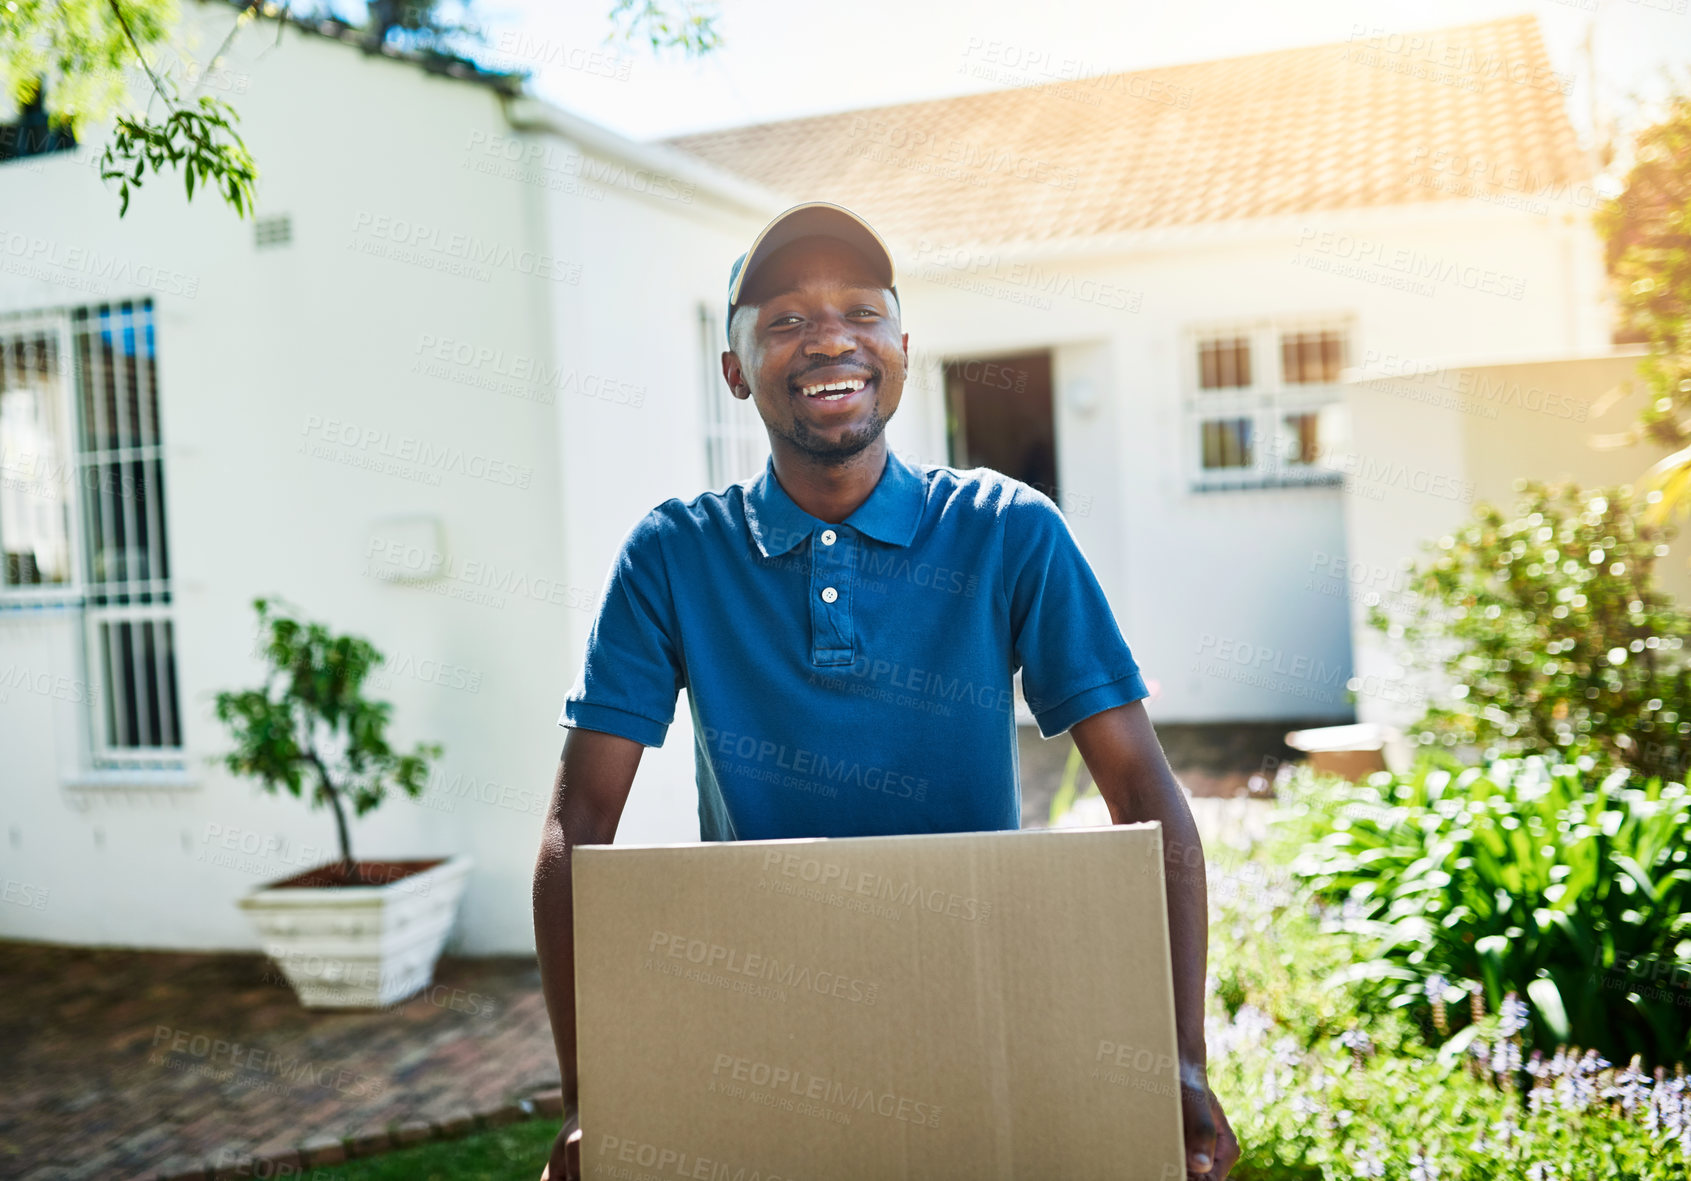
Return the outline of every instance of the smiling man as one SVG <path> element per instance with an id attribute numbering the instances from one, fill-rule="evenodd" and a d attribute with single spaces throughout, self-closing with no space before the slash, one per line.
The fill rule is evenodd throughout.
<path id="1" fill-rule="evenodd" d="M 730 270 L 724 378 L 736 397 L 752 400 L 767 429 L 772 454 L 758 478 L 653 508 L 627 535 L 610 572 L 583 666 L 559 719 L 568 728 L 536 869 L 534 892 L 537 950 L 570 1116 L 543 1177 L 579 1176 L 570 848 L 612 840 L 644 747 L 662 745 L 682 687 L 689 693 L 702 839 L 738 840 L 1018 829 L 1021 821 L 1012 675 L 1020 668 L 1024 697 L 1046 739 L 1070 732 L 1117 823 L 1162 821 L 1188 1174 L 1196 1178 L 1225 1178 L 1240 1148 L 1207 1082 L 1202 1014 L 1208 938 L 1200 837 L 1142 704 L 1148 691 L 1098 582 L 1055 503 L 1033 487 L 993 471 L 909 463 L 890 451 L 883 431 L 900 404 L 909 359 L 890 251 L 868 223 L 840 206 L 815 201 L 786 211 L 766 227 Z"/>

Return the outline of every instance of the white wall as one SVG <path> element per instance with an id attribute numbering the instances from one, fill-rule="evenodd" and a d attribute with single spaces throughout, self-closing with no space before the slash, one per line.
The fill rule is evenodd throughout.
<path id="1" fill-rule="evenodd" d="M 1438 675 L 1419 675 L 1402 667 L 1396 646 L 1367 623 L 1368 608 L 1376 603 L 1395 616 L 1409 608 L 1404 560 L 1426 563 L 1423 546 L 1460 527 L 1483 501 L 1506 509 L 1515 503 L 1514 480 L 1573 481 L 1587 488 L 1635 483 L 1664 450 L 1653 445 L 1597 446 L 1601 440 L 1619 438 L 1636 424 L 1644 400 L 1640 388 L 1628 388 L 1643 350 L 1633 347 L 1607 355 L 1535 362 L 1439 367 L 1422 372 L 1410 369 L 1359 380 L 1347 392 L 1358 448 L 1384 464 L 1407 465 L 1431 447 L 1453 457 L 1460 496 L 1422 494 L 1400 485 L 1378 501 L 1357 502 L 1347 524 L 1347 561 L 1316 572 L 1317 591 L 1351 609 L 1359 675 L 1372 685 L 1395 688 L 1364 698 L 1359 717 L 1401 726 L 1418 719 L 1426 703 L 1446 687 Z M 1690 542 L 1681 534 L 1655 568 L 1658 585 L 1682 602 L 1691 592 Z"/>

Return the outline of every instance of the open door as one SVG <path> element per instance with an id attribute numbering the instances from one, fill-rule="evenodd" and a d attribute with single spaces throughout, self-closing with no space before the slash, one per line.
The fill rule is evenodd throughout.
<path id="1" fill-rule="evenodd" d="M 1028 483 L 1057 501 L 1058 497 L 1051 353 L 1043 351 L 979 359 L 952 360 L 945 363 L 945 378 L 949 464 L 962 468 L 984 466 Z"/>

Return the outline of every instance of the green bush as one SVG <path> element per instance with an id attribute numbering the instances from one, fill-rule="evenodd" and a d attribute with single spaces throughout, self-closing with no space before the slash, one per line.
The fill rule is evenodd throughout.
<path id="1" fill-rule="evenodd" d="M 1411 572 L 1405 594 L 1370 608 L 1369 622 L 1400 643 L 1404 664 L 1437 674 L 1449 686 L 1412 733 L 1422 743 L 1479 749 L 1482 760 L 1513 754 L 1591 752 L 1600 758 L 1644 773 L 1683 778 L 1691 723 L 1691 622 L 1653 583 L 1654 561 L 1665 554 L 1667 533 L 1639 522 L 1644 505 L 1623 488 L 1582 493 L 1577 487 L 1521 481 L 1519 502 L 1511 514 L 1482 503 L 1466 527 L 1429 545 L 1433 558 Z"/>
<path id="2" fill-rule="evenodd" d="M 1211 960 L 1206 1022 L 1210 1078 L 1244 1149 L 1232 1181 L 1351 1181 L 1359 1177 L 1415 1181 L 1576 1181 L 1684 1181 L 1691 1176 L 1691 1095 L 1683 1072 L 1645 1071 L 1636 1061 L 1621 1068 L 1593 1052 L 1525 1053 L 1522 1009 L 1480 1014 L 1470 1046 L 1437 1052 L 1423 1041 L 1410 1012 L 1400 1009 L 1369 1017 L 1357 981 L 1335 983 L 1335 970 L 1360 953 L 1360 938 L 1295 880 L 1276 884 L 1258 861 L 1241 869 L 1211 864 Z"/>
<path id="3" fill-rule="evenodd" d="M 1688 1056 L 1691 1032 L 1691 793 L 1684 784 L 1640 779 L 1621 769 L 1599 777 L 1589 756 L 1574 766 L 1531 756 L 1453 772 L 1427 765 L 1404 777 L 1378 772 L 1362 785 L 1301 772 L 1282 785 L 1282 807 L 1276 823 L 1294 875 L 1324 904 L 1340 909 L 1345 927 L 1373 943 L 1342 976 L 1379 983 L 1397 1006 L 1419 1005 L 1430 994 L 1440 1034 L 1462 1026 L 1443 1006 L 1478 984 L 1488 1009 L 1497 1012 L 1510 992 L 1530 998 L 1537 1013 L 1526 1044 L 1549 1053 L 1565 1042 L 1593 1048 L 1618 1062 L 1640 1053 L 1646 1062 L 1671 1064 Z"/>

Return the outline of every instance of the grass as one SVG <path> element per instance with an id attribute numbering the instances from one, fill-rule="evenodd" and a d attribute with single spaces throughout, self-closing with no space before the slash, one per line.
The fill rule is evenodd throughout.
<path id="1" fill-rule="evenodd" d="M 476 1133 L 458 1139 L 427 1142 L 364 1159 L 314 1169 L 307 1175 L 308 1181 L 538 1181 L 561 1122 L 545 1117 Z"/>

